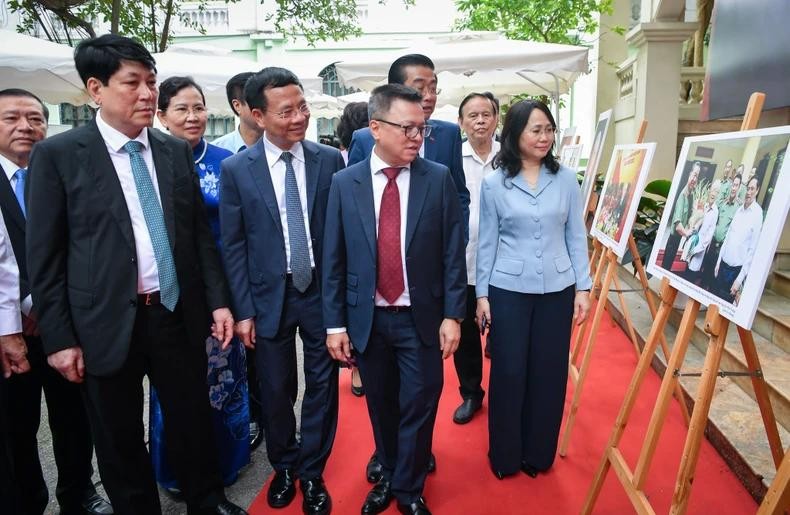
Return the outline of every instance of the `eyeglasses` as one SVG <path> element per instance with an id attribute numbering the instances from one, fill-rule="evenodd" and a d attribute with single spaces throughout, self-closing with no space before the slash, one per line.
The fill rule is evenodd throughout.
<path id="1" fill-rule="evenodd" d="M 279 112 L 274 112 L 273 114 L 281 119 L 290 119 L 294 117 L 298 113 L 299 113 L 306 117 L 310 115 L 310 110 L 307 104 L 303 104 L 295 109 L 293 108 L 289 108 Z"/>
<path id="2" fill-rule="evenodd" d="M 424 125 L 420 126 L 416 125 L 403 125 L 381 119 L 373 119 L 375 120 L 392 126 L 401 128 L 403 131 L 405 136 L 410 139 L 413 139 L 420 135 L 423 137 L 428 137 L 432 130 L 432 125 Z"/>
<path id="3" fill-rule="evenodd" d="M 546 127 L 539 126 L 535 126 L 525 129 L 534 137 L 540 137 L 541 134 L 545 134 L 548 137 L 553 137 L 556 133 L 556 127 L 552 126 L 544 126 Z"/>

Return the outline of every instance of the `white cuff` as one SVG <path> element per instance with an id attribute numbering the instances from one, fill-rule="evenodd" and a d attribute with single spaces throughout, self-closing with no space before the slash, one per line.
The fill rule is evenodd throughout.
<path id="1" fill-rule="evenodd" d="M 326 329 L 326 333 L 327 335 L 344 333 L 347 332 L 345 327 L 342 327 L 338 328 L 328 328 Z"/>

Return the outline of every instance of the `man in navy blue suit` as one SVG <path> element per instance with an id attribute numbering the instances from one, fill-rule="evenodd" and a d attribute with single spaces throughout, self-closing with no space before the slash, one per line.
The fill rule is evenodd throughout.
<path id="1" fill-rule="evenodd" d="M 270 506 L 280 508 L 289 505 L 295 494 L 295 477 L 299 477 L 304 498 L 303 509 L 306 514 L 328 514 L 331 509 L 331 500 L 323 482 L 322 474 L 335 437 L 338 405 L 337 364 L 326 352 L 319 277 L 327 196 L 333 174 L 345 165 L 339 150 L 304 140 L 310 114 L 299 79 L 287 69 L 271 67 L 262 70 L 247 81 L 244 95 L 259 126 L 266 131 L 255 145 L 222 162 L 220 215 L 223 249 L 237 323 L 236 331 L 245 346 L 255 349 L 259 379 L 267 454 L 276 474 L 266 495 Z M 296 437 L 296 422 L 293 409 L 297 396 L 297 368 L 295 338 L 297 327 L 303 344 L 306 388 L 303 400 L 299 442 Z"/>
<path id="2" fill-rule="evenodd" d="M 322 282 L 324 319 L 327 330 L 327 346 L 333 358 L 348 362 L 355 356 L 365 386 L 369 413 L 383 474 L 366 498 L 361 513 L 372 514 L 385 511 L 394 495 L 401 513 L 426 515 L 430 513 L 422 496 L 427 471 L 436 412 L 443 382 L 442 362 L 456 350 L 460 337 L 460 323 L 465 313 L 466 279 L 463 228 L 457 193 L 447 167 L 419 157 L 419 149 L 431 130 L 422 113 L 420 94 L 406 86 L 391 84 L 374 89 L 369 105 L 371 133 L 376 142 L 370 157 L 334 175 L 329 195 L 324 241 Z"/>

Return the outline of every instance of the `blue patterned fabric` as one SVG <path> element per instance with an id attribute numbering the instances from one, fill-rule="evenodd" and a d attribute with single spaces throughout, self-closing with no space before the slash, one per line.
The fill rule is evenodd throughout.
<path id="1" fill-rule="evenodd" d="M 283 152 L 281 158 L 286 166 L 285 192 L 286 196 L 286 213 L 290 251 L 290 265 L 294 287 L 300 292 L 304 292 L 309 286 L 312 280 L 311 266 L 305 225 L 298 187 L 292 162 L 293 155 L 289 152 Z"/>
<path id="2" fill-rule="evenodd" d="M 24 196 L 25 186 L 26 182 L 27 170 L 23 168 L 19 168 L 15 173 L 16 180 L 15 191 L 15 195 L 17 199 L 21 209 L 24 215 L 26 216 L 26 208 Z"/>
<path id="3" fill-rule="evenodd" d="M 179 289 L 174 261 L 165 224 L 162 208 L 157 197 L 150 174 L 141 152 L 143 146 L 141 142 L 132 140 L 126 143 L 123 148 L 129 154 L 132 172 L 144 216 L 151 240 L 158 269 L 161 301 L 162 305 L 172 312 L 177 304 L 179 296 Z"/>
<path id="4" fill-rule="evenodd" d="M 208 358 L 207 385 L 208 395 L 212 410 L 212 418 L 221 475 L 226 486 L 235 482 L 241 469 L 250 462 L 249 433 L 249 406 L 245 348 L 235 337 L 227 349 L 222 350 L 220 342 L 210 336 L 206 341 L 206 350 Z M 194 166 L 198 175 L 211 229 L 218 246 L 220 241 L 218 212 L 219 192 L 220 162 L 233 153 L 202 141 L 193 150 L 195 159 L 203 158 Z M 161 408 L 154 388 L 151 389 L 149 426 L 150 436 L 150 453 L 157 482 L 167 488 L 179 488 L 167 459 Z M 204 155 L 202 145 L 208 145 Z"/>

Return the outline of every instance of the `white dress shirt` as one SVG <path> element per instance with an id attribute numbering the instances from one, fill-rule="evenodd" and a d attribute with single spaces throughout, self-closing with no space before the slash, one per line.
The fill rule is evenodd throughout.
<path id="1" fill-rule="evenodd" d="M 146 223 L 133 175 L 129 155 L 122 147 L 131 139 L 110 126 L 103 120 L 101 109 L 95 118 L 98 129 L 104 141 L 119 180 L 130 216 L 137 254 L 138 278 L 137 293 L 150 293 L 160 290 L 159 283 L 158 269 L 148 227 Z M 161 205 L 161 198 L 151 149 L 149 143 L 147 129 L 143 129 L 134 140 L 140 142 L 143 146 L 141 153 L 149 171 L 157 199 Z"/>
<path id="2" fill-rule="evenodd" d="M 500 142 L 493 140 L 491 150 L 486 159 L 481 159 L 475 152 L 470 142 L 466 140 L 462 145 L 463 167 L 466 184 L 470 194 L 469 240 L 466 247 L 467 279 L 468 285 L 475 285 L 476 271 L 476 260 L 478 241 L 480 209 L 480 196 L 482 180 L 488 174 L 493 171 L 493 160 L 500 148 Z"/>
<path id="3" fill-rule="evenodd" d="M 707 207 L 704 216 L 703 221 L 697 234 L 698 238 L 697 243 L 690 253 L 691 257 L 689 260 L 688 268 L 692 271 L 700 271 L 704 258 L 706 252 L 712 240 L 718 220 L 718 208 L 715 201 Z"/>
<path id="4" fill-rule="evenodd" d="M 16 173 L 21 167 L 0 153 L 0 164 L 5 172 L 11 186 L 12 191 L 15 191 L 17 180 Z M 24 315 L 28 317 L 32 308 L 32 298 L 29 293 L 21 302 L 21 310 Z"/>
<path id="5" fill-rule="evenodd" d="M 285 245 L 287 269 L 287 273 L 291 273 L 290 260 L 290 252 L 285 185 L 286 177 L 286 164 L 281 158 L 282 152 L 289 151 L 292 155 L 292 163 L 298 188 L 308 245 L 311 267 L 315 269 L 315 262 L 313 252 L 310 228 L 310 222 L 307 207 L 307 194 L 306 175 L 304 151 L 301 142 L 297 142 L 290 150 L 282 150 L 268 140 L 264 133 L 263 140 L 266 158 L 278 206 Z"/>
<path id="6" fill-rule="evenodd" d="M 732 285 L 740 287 L 748 273 L 761 231 L 763 219 L 763 210 L 754 200 L 748 208 L 742 206 L 737 209 L 731 223 L 724 241 L 720 250 L 719 260 L 732 267 L 742 266 L 741 271 Z"/>
<path id="7" fill-rule="evenodd" d="M 22 325 L 20 313 L 18 268 L 4 220 L 0 211 L 0 335 L 8 335 L 22 332 Z"/>

